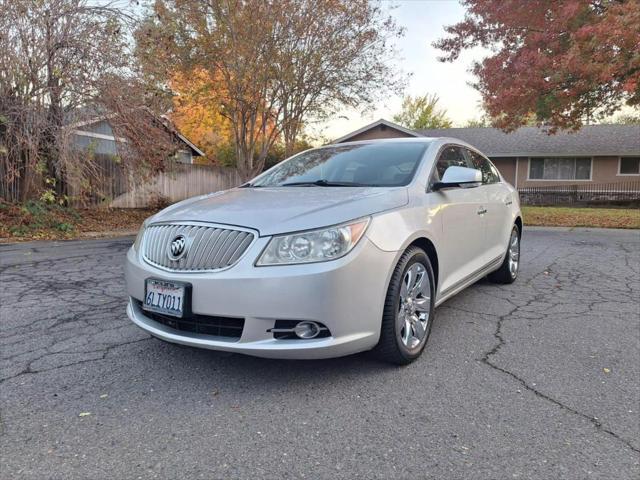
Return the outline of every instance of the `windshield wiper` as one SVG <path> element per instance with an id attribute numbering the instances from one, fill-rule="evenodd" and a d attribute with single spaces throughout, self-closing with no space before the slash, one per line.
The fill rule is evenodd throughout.
<path id="1" fill-rule="evenodd" d="M 371 185 L 353 182 L 337 182 L 329 181 L 324 179 L 320 179 L 315 181 L 293 182 L 281 184 L 280 186 L 312 186 L 335 187 L 360 187 L 375 186 Z"/>

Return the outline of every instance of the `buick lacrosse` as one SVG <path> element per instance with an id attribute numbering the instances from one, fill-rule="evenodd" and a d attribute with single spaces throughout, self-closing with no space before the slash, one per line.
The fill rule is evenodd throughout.
<path id="1" fill-rule="evenodd" d="M 273 358 L 315 359 L 340 356 L 373 349 L 382 359 L 399 364 L 410 363 L 424 351 L 434 320 L 434 308 L 484 276 L 497 283 L 512 283 L 518 274 L 522 225 L 518 194 L 484 155 L 467 143 L 449 138 L 413 138 L 342 143 L 309 150 L 292 157 L 237 188 L 185 200 L 171 206 L 146 220 L 126 258 L 126 280 L 129 299 L 127 314 L 136 325 L 164 341 L 199 347 Z"/>

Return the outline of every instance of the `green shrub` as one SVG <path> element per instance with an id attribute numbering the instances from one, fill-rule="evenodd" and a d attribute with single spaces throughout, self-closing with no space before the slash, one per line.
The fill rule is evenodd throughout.
<path id="1" fill-rule="evenodd" d="M 71 232 L 75 230 L 75 226 L 69 223 L 63 222 L 61 222 L 56 224 L 54 228 L 62 232 Z"/>
<path id="2" fill-rule="evenodd" d="M 50 228 L 63 232 L 72 232 L 75 228 L 75 224 L 81 220 L 80 214 L 74 209 L 45 201 L 41 200 L 29 200 L 20 209 L 24 216 L 21 226 L 13 227 L 12 235 L 23 235 L 31 231 Z"/>

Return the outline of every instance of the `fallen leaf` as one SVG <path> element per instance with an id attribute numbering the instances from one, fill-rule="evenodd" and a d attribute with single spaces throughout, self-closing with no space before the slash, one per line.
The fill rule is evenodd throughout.
<path id="1" fill-rule="evenodd" d="M 610 373 L 611 370 L 610 369 L 605 367 L 606 368 L 603 368 L 604 373 Z"/>
<path id="2" fill-rule="evenodd" d="M 79 417 L 83 417 L 91 415 L 91 413 L 89 412 L 81 412 L 79 415 Z"/>
<path id="3" fill-rule="evenodd" d="M 100 397 L 102 399 L 107 398 L 108 396 L 108 394 L 101 394 Z"/>

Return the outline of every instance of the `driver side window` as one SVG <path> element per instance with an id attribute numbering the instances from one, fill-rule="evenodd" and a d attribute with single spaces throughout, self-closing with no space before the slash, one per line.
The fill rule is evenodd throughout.
<path id="1" fill-rule="evenodd" d="M 463 152 L 461 147 L 451 145 L 444 148 L 441 152 L 437 161 L 433 176 L 432 183 L 438 182 L 442 180 L 444 173 L 449 166 L 471 167 Z"/>

